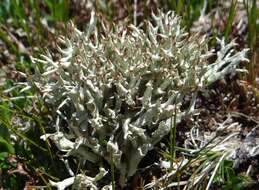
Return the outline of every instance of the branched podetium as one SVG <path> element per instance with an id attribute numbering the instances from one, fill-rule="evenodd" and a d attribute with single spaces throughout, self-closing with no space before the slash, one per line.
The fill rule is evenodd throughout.
<path id="1" fill-rule="evenodd" d="M 161 12 L 157 15 L 153 15 L 153 22 L 147 22 L 146 30 L 131 25 L 123 28 L 115 26 L 113 30 L 107 31 L 104 26 L 102 34 L 98 32 L 96 25 L 97 20 L 93 13 L 86 32 L 82 32 L 73 27 L 70 39 L 61 37 L 59 50 L 61 58 L 55 62 L 50 54 L 42 56 L 42 60 L 34 59 L 35 63 L 44 63 L 44 73 L 33 78 L 34 83 L 41 92 L 44 100 L 57 112 L 52 118 L 56 119 L 54 127 L 56 132 L 42 136 L 43 139 L 49 138 L 53 140 L 59 149 L 67 156 L 71 155 L 98 165 L 101 159 L 104 159 L 118 171 L 120 177 L 119 181 L 120 185 L 124 186 L 128 178 L 134 175 L 141 160 L 163 137 L 170 133 L 171 127 L 171 118 L 176 114 L 175 122 L 179 122 L 181 118 L 190 116 L 194 112 L 198 113 L 194 108 L 197 90 L 204 88 L 220 78 L 237 71 L 238 65 L 241 61 L 248 61 L 245 57 L 247 50 L 234 53 L 233 49 L 236 43 L 225 44 L 224 40 L 218 40 L 221 47 L 217 54 L 216 62 L 208 65 L 207 58 L 213 53 L 207 49 L 207 38 L 196 35 L 188 35 L 180 26 L 180 19 L 172 12 L 165 13 Z M 183 97 L 193 92 L 191 104 L 185 111 L 179 109 L 182 104 Z M 101 169 L 101 173 L 98 179 L 106 173 Z M 63 119 L 68 124 L 62 127 Z M 54 74 L 56 76 L 54 81 L 50 76 Z M 96 179 L 90 183 L 96 186 Z"/>

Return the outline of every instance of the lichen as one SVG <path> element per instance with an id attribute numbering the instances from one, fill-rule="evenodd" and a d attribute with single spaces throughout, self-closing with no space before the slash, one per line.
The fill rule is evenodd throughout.
<path id="1" fill-rule="evenodd" d="M 115 27 L 111 30 L 95 18 L 93 13 L 86 32 L 82 32 L 73 27 L 69 38 L 61 37 L 60 44 L 57 48 L 62 58 L 55 60 L 49 52 L 40 59 L 33 59 L 35 63 L 43 63 L 43 73 L 37 72 L 30 83 L 40 90 L 46 104 L 56 110 L 56 114 L 52 117 L 56 119 L 55 128 L 56 132 L 52 134 L 45 134 L 43 138 L 51 138 L 60 150 L 66 153 L 66 156 L 72 155 L 97 164 L 103 159 L 114 165 L 120 174 L 120 184 L 123 186 L 129 177 L 135 173 L 139 163 L 146 154 L 164 137 L 168 134 L 172 126 L 171 118 L 175 116 L 177 122 L 196 111 L 195 108 L 196 92 L 227 74 L 235 72 L 239 63 L 246 60 L 245 56 L 246 50 L 236 53 L 233 49 L 235 43 L 225 44 L 224 40 L 219 40 L 221 47 L 217 54 L 217 60 L 209 66 L 207 58 L 213 53 L 208 50 L 207 39 L 198 35 L 188 35 L 180 25 L 180 19 L 172 12 L 165 13 L 161 12 L 157 15 L 153 15 L 153 22 L 147 22 L 145 30 L 132 25 L 125 27 Z M 180 110 L 183 98 L 187 93 L 192 95 L 191 105 L 185 110 Z M 101 32 L 98 32 L 97 23 L 102 26 Z"/>

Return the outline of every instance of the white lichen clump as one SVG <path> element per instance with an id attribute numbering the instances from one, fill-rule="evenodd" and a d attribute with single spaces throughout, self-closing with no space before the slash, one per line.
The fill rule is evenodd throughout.
<path id="1" fill-rule="evenodd" d="M 45 101 L 51 107 L 56 109 L 55 133 L 43 135 L 43 139 L 49 138 L 53 140 L 59 149 L 67 154 L 66 156 L 72 155 L 98 164 L 102 158 L 114 165 L 120 173 L 120 184 L 124 185 L 127 179 L 135 173 L 139 163 L 142 159 L 170 130 L 172 125 L 171 119 L 175 114 L 178 122 L 195 111 L 194 107 L 197 90 L 201 89 L 227 74 L 235 72 L 238 63 L 246 60 L 245 56 L 246 50 L 236 53 L 231 49 L 236 45 L 232 42 L 227 44 L 220 40 L 221 49 L 217 53 L 217 58 L 214 64 L 207 65 L 207 59 L 212 53 L 207 46 L 207 40 L 198 35 L 190 36 L 180 27 L 180 19 L 171 12 L 165 14 L 153 15 L 153 22 L 148 22 L 144 30 L 131 25 L 127 27 L 116 27 L 109 31 L 101 22 L 102 32 L 98 33 L 96 25 L 97 21 L 93 13 L 86 33 L 73 28 L 70 39 L 60 37 L 61 45 L 58 49 L 61 55 L 60 59 L 54 60 L 50 54 L 43 56 L 42 60 L 34 59 L 35 63 L 44 63 L 42 74 L 35 74 L 34 84 L 40 90 Z M 193 94 L 190 106 L 187 110 L 180 110 L 183 98 L 188 92 Z"/>

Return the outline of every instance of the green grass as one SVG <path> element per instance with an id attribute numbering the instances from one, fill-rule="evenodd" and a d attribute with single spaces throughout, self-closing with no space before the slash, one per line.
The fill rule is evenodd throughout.
<path id="1" fill-rule="evenodd" d="M 61 21 L 65 22 L 68 21 L 69 17 L 69 0 L 59 0 L 55 1 L 51 0 L 44 0 L 44 1 L 48 7 L 50 11 L 50 18 L 54 20 L 55 21 Z"/>
<path id="2" fill-rule="evenodd" d="M 231 4 L 228 17 L 227 22 L 227 24 L 224 34 L 226 41 L 228 41 L 230 36 L 230 32 L 232 31 L 232 27 L 233 25 L 234 19 L 236 12 L 237 6 L 237 2 L 236 0 L 232 0 L 231 3 Z"/>
<path id="3" fill-rule="evenodd" d="M 248 29 L 247 44 L 250 49 L 250 60 L 249 64 L 247 68 L 249 73 L 247 77 L 249 82 L 255 86 L 256 86 L 256 75 L 259 73 L 256 73 L 256 69 L 255 71 L 256 66 L 256 64 L 259 69 L 257 61 L 259 60 L 258 57 L 258 45 L 259 45 L 257 41 L 258 40 L 259 24 L 257 22 L 259 18 L 258 15 L 259 9 L 256 4 L 256 0 L 249 1 L 247 0 L 243 0 L 244 7 L 245 7 L 248 18 Z"/>
<path id="4" fill-rule="evenodd" d="M 212 186 L 215 188 L 222 188 L 227 190 L 234 189 L 243 189 L 248 182 L 252 180 L 248 178 L 249 177 L 238 174 L 233 170 L 233 166 L 234 162 L 226 159 L 229 152 L 225 151 L 218 152 L 211 149 L 216 146 L 213 142 L 212 140 L 199 150 L 176 147 L 175 148 L 179 157 L 178 161 L 172 156 L 170 152 L 166 152 L 162 151 L 161 153 L 165 159 L 173 163 L 173 167 L 167 171 L 164 176 L 157 180 L 157 184 L 163 181 L 160 179 L 164 178 L 163 183 L 164 187 L 176 187 L 181 190 L 183 186 L 186 189 L 203 189 L 209 190 Z M 186 160 L 184 164 L 183 158 Z"/>
<path id="5" fill-rule="evenodd" d="M 47 39 L 59 33 L 61 29 L 58 25 L 58 23 L 66 23 L 70 19 L 69 14 L 69 0 L 60 0 L 54 1 L 46 0 L 42 1 L 28 0 L 23 1 L 17 0 L 3 0 L 0 5 L 0 38 L 4 43 L 9 53 L 15 57 L 16 61 L 20 61 L 25 55 L 25 59 L 29 60 L 28 57 L 32 55 L 35 56 L 44 51 L 45 46 L 50 46 L 52 42 Z"/>

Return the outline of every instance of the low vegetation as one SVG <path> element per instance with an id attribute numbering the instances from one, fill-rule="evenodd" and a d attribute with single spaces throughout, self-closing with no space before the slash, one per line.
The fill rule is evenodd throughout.
<path id="1" fill-rule="evenodd" d="M 247 1 L 214 1 L 210 0 L 192 1 L 181 0 L 160 2 L 152 1 L 81 1 L 71 0 L 47 1 L 18 1 L 4 0 L 0 5 L 0 96 L 0 188 L 5 189 L 174 189 L 254 189 L 258 184 L 259 95 L 258 86 L 258 4 L 257 0 Z"/>

